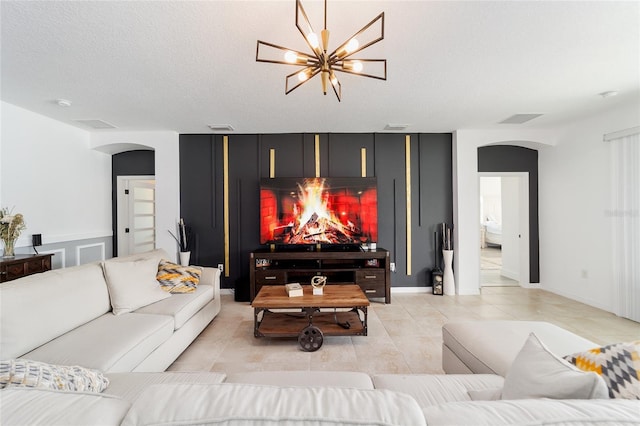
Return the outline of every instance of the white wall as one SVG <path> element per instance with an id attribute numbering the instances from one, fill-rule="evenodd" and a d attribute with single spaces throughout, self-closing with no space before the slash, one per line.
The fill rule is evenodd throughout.
<path id="1" fill-rule="evenodd" d="M 169 131 L 150 131 L 148 132 L 117 132 L 93 133 L 90 138 L 90 147 L 104 152 L 115 153 L 133 149 L 150 148 L 155 151 L 156 208 L 156 247 L 165 249 L 176 261 L 177 255 L 177 245 L 167 230 L 175 230 L 180 216 L 179 134 Z"/>
<path id="2" fill-rule="evenodd" d="M 611 254 L 612 247 L 610 210 L 610 174 L 609 145 L 603 141 L 603 134 L 638 126 L 640 122 L 640 106 L 635 102 L 600 115 L 576 122 L 562 129 L 562 134 L 556 146 L 539 150 L 539 188 L 541 284 L 543 288 L 609 311 L 614 311 L 612 279 L 613 274 Z"/>
<path id="3" fill-rule="evenodd" d="M 18 241 L 17 247 L 30 246 L 32 233 L 42 233 L 44 244 L 112 236 L 111 215 L 111 156 L 93 150 L 89 148 L 90 133 L 7 103 L 1 102 L 2 123 L 0 146 L 0 207 L 15 207 L 15 211 L 24 214 L 27 227 Z"/>

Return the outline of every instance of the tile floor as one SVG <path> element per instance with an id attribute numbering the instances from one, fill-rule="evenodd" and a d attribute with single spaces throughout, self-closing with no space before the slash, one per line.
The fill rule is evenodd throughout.
<path id="1" fill-rule="evenodd" d="M 230 373 L 235 372 L 269 370 L 308 370 L 361 371 L 369 374 L 386 373 L 442 373 L 441 364 L 442 325 L 448 321 L 493 319 L 542 320 L 554 323 L 599 344 L 603 344 L 640 339 L 640 324 L 584 304 L 538 289 L 525 289 L 518 287 L 485 287 L 481 295 L 465 296 L 435 296 L 431 294 L 393 294 L 391 305 L 373 301 L 369 309 L 369 336 L 326 337 L 323 345 L 317 352 L 304 352 L 299 350 L 296 339 L 253 338 L 253 311 L 248 303 L 235 302 L 232 295 L 222 295 L 222 311 L 169 369 L 176 371 L 212 371 Z"/>
<path id="2" fill-rule="evenodd" d="M 505 277 L 501 275 L 502 261 L 502 255 L 500 247 L 496 246 L 489 246 L 481 249 L 480 260 L 480 282 L 482 287 L 493 286 L 519 286 L 519 283 L 515 280 Z"/>

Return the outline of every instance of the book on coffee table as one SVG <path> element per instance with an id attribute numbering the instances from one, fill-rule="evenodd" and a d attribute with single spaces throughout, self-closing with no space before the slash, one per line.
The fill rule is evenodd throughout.
<path id="1" fill-rule="evenodd" d="M 303 296 L 303 290 L 302 286 L 298 283 L 290 283 L 285 285 L 285 289 L 289 297 L 294 297 Z"/>

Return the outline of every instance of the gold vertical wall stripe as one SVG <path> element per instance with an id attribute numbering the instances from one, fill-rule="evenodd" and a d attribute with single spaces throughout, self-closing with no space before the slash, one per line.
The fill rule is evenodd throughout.
<path id="1" fill-rule="evenodd" d="M 276 149 L 272 148 L 270 150 L 270 159 L 269 172 L 269 176 L 270 178 L 274 178 L 275 176 L 275 150 Z"/>
<path id="2" fill-rule="evenodd" d="M 229 277 L 229 264 L 230 266 L 229 257 L 229 157 L 228 136 L 223 136 L 223 189 L 224 219 L 223 217 L 224 225 L 224 263 L 225 261 L 224 271 L 225 277 Z"/>
<path id="3" fill-rule="evenodd" d="M 315 138 L 315 177 L 320 177 L 320 135 L 316 133 Z"/>
<path id="4" fill-rule="evenodd" d="M 407 255 L 407 275 L 412 275 L 412 252 L 411 229 L 411 169 L 410 165 L 411 159 L 410 153 L 411 147 L 411 139 L 410 135 L 406 135 L 405 140 L 405 157 L 406 179 L 406 239 L 407 245 L 406 249 Z"/>
<path id="5" fill-rule="evenodd" d="M 361 177 L 366 177 L 366 168 L 366 148 L 362 147 L 364 148 L 361 148 Z"/>

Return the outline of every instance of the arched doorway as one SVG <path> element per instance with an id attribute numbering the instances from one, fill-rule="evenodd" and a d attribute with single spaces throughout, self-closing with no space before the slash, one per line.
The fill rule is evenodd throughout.
<path id="1" fill-rule="evenodd" d="M 156 247 L 155 190 L 155 151 L 147 149 L 138 149 L 121 152 L 112 155 L 112 213 L 113 239 L 113 256 L 120 256 L 153 249 Z"/>
<path id="2" fill-rule="evenodd" d="M 538 209 L 538 152 L 534 149 L 511 145 L 494 145 L 478 147 L 478 170 L 479 188 L 482 176 L 500 178 L 500 188 L 508 196 L 504 203 L 500 203 L 500 216 L 497 212 L 488 218 L 482 210 L 483 199 L 480 190 L 478 200 L 481 212 L 480 221 L 481 245 L 488 245 L 488 240 L 492 240 L 494 247 L 500 247 L 500 277 L 516 280 L 521 286 L 528 286 L 532 283 L 539 283 L 539 232 Z M 483 280 L 482 265 L 482 246 L 480 252 L 481 259 L 480 286 L 488 283 Z"/>

